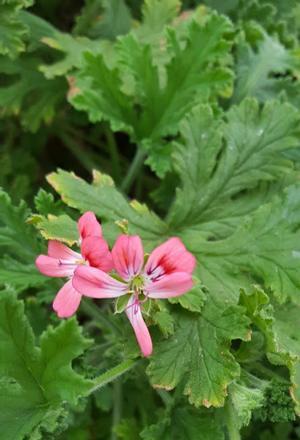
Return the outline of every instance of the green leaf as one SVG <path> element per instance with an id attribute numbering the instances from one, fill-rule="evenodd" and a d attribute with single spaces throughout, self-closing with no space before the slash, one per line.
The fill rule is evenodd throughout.
<path id="1" fill-rule="evenodd" d="M 199 438 L 199 434 L 201 431 L 201 440 L 224 440 L 224 433 L 217 417 L 216 414 L 209 410 L 199 409 L 196 410 L 190 406 L 178 406 L 170 411 L 166 410 L 163 414 L 159 413 L 158 416 L 158 421 L 154 424 L 147 427 L 139 434 L 143 440 L 159 440 L 163 439 L 168 440 L 179 440 L 184 439 L 193 440 Z"/>
<path id="2" fill-rule="evenodd" d="M 166 232 L 166 225 L 152 212 L 146 210 L 140 211 L 131 206 L 125 198 L 111 183 L 104 175 L 102 181 L 99 176 L 96 184 L 89 184 L 71 173 L 60 170 L 56 173 L 52 173 L 47 177 L 48 181 L 61 196 L 63 201 L 70 206 L 84 212 L 92 208 L 95 213 L 102 220 L 106 220 L 113 222 L 120 220 L 127 219 L 129 223 L 129 233 L 134 233 L 141 234 L 145 241 L 152 244 L 163 239 Z"/>
<path id="3" fill-rule="evenodd" d="M 294 84 L 296 71 L 299 66 L 299 55 L 288 50 L 275 38 L 271 37 L 266 34 L 258 46 L 257 51 L 254 51 L 247 43 L 242 43 L 238 46 L 237 55 L 237 78 L 233 98 L 233 102 L 239 102 L 247 96 L 254 96 L 263 102 L 276 97 L 280 91 L 285 89 L 285 85 Z M 284 82 L 281 80 L 284 74 Z M 285 75 L 288 71 L 288 77 Z"/>
<path id="4" fill-rule="evenodd" d="M 22 302 L 15 299 L 11 292 L 1 292 L 0 299 L 0 371 L 2 378 L 0 385 L 0 419 L 3 438 L 10 440 L 20 440 L 37 428 L 44 418 L 48 418 L 50 412 L 57 411 L 63 402 L 76 403 L 79 397 L 86 394 L 90 389 L 92 382 L 83 378 L 72 369 L 71 363 L 74 358 L 78 357 L 90 343 L 82 337 L 81 331 L 74 319 L 62 322 L 59 326 L 54 329 L 50 327 L 41 337 L 40 346 L 35 346 L 35 338 L 31 328 L 24 314 L 24 307 Z"/>
<path id="5" fill-rule="evenodd" d="M 197 231 L 209 231 L 210 236 L 223 235 L 225 229 L 227 234 L 236 229 L 237 223 L 244 216 L 262 204 L 263 191 L 252 193 L 248 191 L 258 186 L 261 181 L 270 182 L 278 180 L 286 173 L 291 173 L 292 163 L 285 158 L 282 153 L 287 150 L 298 146 L 298 135 L 299 114 L 291 105 L 269 102 L 260 110 L 258 102 L 252 99 L 246 99 L 238 106 L 231 108 L 227 114 L 225 123 L 214 117 L 213 112 L 207 107 L 199 107 L 190 114 L 181 125 L 182 143 L 178 144 L 175 155 L 176 170 L 180 177 L 183 185 L 177 191 L 177 196 L 169 214 L 169 222 L 173 228 L 192 228 Z M 227 145 L 223 148 L 222 141 L 224 137 Z"/>
<path id="6" fill-rule="evenodd" d="M 31 223 L 38 229 L 39 229 L 43 237 L 47 240 L 56 240 L 64 242 L 72 246 L 74 243 L 78 242 L 79 236 L 77 225 L 77 223 L 68 216 L 64 215 L 56 216 L 50 215 L 46 218 L 42 216 L 33 215 L 30 219 L 30 223 Z"/>
<path id="7" fill-rule="evenodd" d="M 136 32 L 140 39 L 153 42 L 156 36 L 159 38 L 166 25 L 170 24 L 177 16 L 180 9 L 180 0 L 167 0 L 163 2 L 156 0 L 145 0 L 142 9 L 143 16 L 143 20 L 141 25 Z"/>
<path id="8" fill-rule="evenodd" d="M 62 60 L 60 60 L 52 64 L 44 64 L 39 66 L 39 70 L 44 73 L 44 74 L 47 79 L 51 79 L 57 76 L 64 76 L 75 67 L 78 68 L 83 64 L 83 55 L 85 52 L 100 53 L 103 51 L 101 43 L 89 39 L 84 37 L 72 37 L 71 35 L 62 33 L 55 30 L 55 31 L 51 37 L 44 37 L 41 41 L 51 48 L 63 53 L 65 55 Z"/>
<path id="9" fill-rule="evenodd" d="M 200 282 L 197 279 L 195 282 L 195 286 L 188 292 L 183 295 L 177 297 L 169 298 L 169 302 L 173 304 L 180 304 L 183 308 L 192 312 L 201 312 L 205 302 L 206 296 L 201 286 Z"/>
<path id="10" fill-rule="evenodd" d="M 290 393 L 295 403 L 295 411 L 299 416 L 300 410 L 300 396 L 299 392 L 300 376 L 300 340 L 298 336 L 297 330 L 299 322 L 299 306 L 289 303 L 275 308 L 271 305 L 267 294 L 261 290 L 256 288 L 249 292 L 242 291 L 240 302 L 245 308 L 249 317 L 253 323 L 265 336 L 267 357 L 272 364 L 277 365 L 284 365 L 289 369 L 292 386 L 290 389 Z"/>
<path id="11" fill-rule="evenodd" d="M 42 122 L 48 123 L 54 118 L 57 105 L 63 100 L 66 92 L 66 83 L 64 79 L 59 78 L 51 81 L 45 78 L 43 74 L 37 70 L 41 62 L 39 58 L 24 55 L 13 61 L 3 57 L 0 60 L 0 73 L 7 77 L 9 84 L 0 87 L 0 110 L 3 115 L 10 115 L 21 114 L 21 124 L 27 129 L 33 132 L 37 131 Z"/>
<path id="12" fill-rule="evenodd" d="M 13 259 L 7 256 L 0 259 L 0 286 L 7 285 L 14 287 L 17 292 L 23 291 L 30 287 L 37 287 L 42 285 L 47 282 L 47 278 L 40 274 L 34 264 L 25 264 Z"/>
<path id="13" fill-rule="evenodd" d="M 152 315 L 153 321 L 154 319 L 155 324 L 157 324 L 164 336 L 167 337 L 173 334 L 174 332 L 174 320 L 172 316 L 169 312 L 168 310 L 161 310 L 157 311 Z"/>
<path id="14" fill-rule="evenodd" d="M 0 189 L 0 244 L 2 252 L 6 252 L 15 257 L 25 262 L 32 261 L 40 249 L 34 229 L 25 223 L 29 216 L 30 212 L 25 202 L 21 201 L 19 206 L 13 206 L 12 202 L 8 194 L 4 191 Z"/>
<path id="15" fill-rule="evenodd" d="M 34 198 L 34 202 L 36 210 L 42 215 L 46 215 L 50 214 L 55 215 L 62 213 L 64 209 L 64 206 L 61 201 L 55 201 L 54 198 L 53 194 L 49 193 L 42 189 L 39 189 L 39 190 L 37 194 Z"/>
<path id="16" fill-rule="evenodd" d="M 223 274 L 230 273 L 233 290 L 235 285 L 234 277 L 240 273 L 247 273 L 250 283 L 259 280 L 263 286 L 272 290 L 277 298 L 282 302 L 288 298 L 299 304 L 300 285 L 299 278 L 300 233 L 296 230 L 300 222 L 300 194 L 299 187 L 295 185 L 288 188 L 281 198 L 277 197 L 270 203 L 263 206 L 245 220 L 244 224 L 233 234 L 224 240 L 210 241 L 188 242 L 189 247 L 198 257 L 203 265 L 199 264 L 199 278 L 211 288 L 208 276 L 212 275 L 218 277 L 221 285 Z"/>
<path id="17" fill-rule="evenodd" d="M 235 424 L 238 431 L 244 426 L 250 425 L 249 424 L 252 416 L 252 412 L 262 407 L 264 400 L 264 392 L 267 382 L 260 381 L 260 380 L 249 374 L 244 373 L 240 379 L 232 383 L 229 387 L 229 391 L 232 408 L 235 414 Z"/>
<path id="18" fill-rule="evenodd" d="M 223 406 L 228 384 L 239 375 L 239 367 L 230 351 L 230 341 L 237 338 L 245 340 L 249 339 L 248 327 L 248 321 L 243 314 L 243 309 L 235 306 L 221 310 L 211 299 L 205 306 L 201 316 L 194 314 L 175 314 L 177 327 L 174 334 L 168 340 L 158 343 L 155 347 L 155 351 L 148 368 L 148 373 L 151 379 L 151 383 L 156 387 L 170 390 L 183 381 L 184 385 L 184 394 L 188 396 L 189 402 L 198 407 L 202 405 L 208 407 L 213 406 L 218 407 Z"/>
<path id="19" fill-rule="evenodd" d="M 83 67 L 75 77 L 76 81 L 69 94 L 69 99 L 76 109 L 88 112 L 90 120 L 94 122 L 105 120 L 110 122 L 111 126 L 114 131 L 124 131 L 131 134 L 133 131 L 132 127 L 134 119 L 134 115 L 128 98 L 122 90 L 122 82 L 120 78 L 120 72 L 116 69 L 109 68 L 106 64 L 103 55 L 93 55 L 88 52 L 85 56 L 85 63 Z"/>
<path id="20" fill-rule="evenodd" d="M 29 29 L 22 21 L 20 18 L 20 10 L 23 8 L 27 8 L 33 4 L 33 0 L 11 0 L 9 1 L 1 1 L 0 6 L 0 54 L 7 55 L 11 58 L 16 58 L 20 52 L 25 51 L 24 37 L 27 36 Z"/>
<path id="21" fill-rule="evenodd" d="M 92 38 L 115 39 L 117 36 L 125 34 L 129 32 L 132 22 L 131 12 L 124 0 L 87 0 L 80 14 L 76 19 L 76 24 L 74 31 L 78 34 L 84 34 Z"/>
<path id="22" fill-rule="evenodd" d="M 86 62 L 76 77 L 74 92 L 70 96 L 70 102 L 79 110 L 87 111 L 92 122 L 108 120 L 114 131 L 122 130 L 128 133 L 137 144 L 148 151 L 151 166 L 162 176 L 170 166 L 169 161 L 160 162 L 162 152 L 165 148 L 162 137 L 177 133 L 179 123 L 186 113 L 202 100 L 206 101 L 209 97 L 221 94 L 227 96 L 231 86 L 231 72 L 225 67 L 229 62 L 228 52 L 231 44 L 224 38 L 231 30 L 230 22 L 223 17 L 212 14 L 201 24 L 195 21 L 190 22 L 184 35 L 184 41 L 175 28 L 170 28 L 164 38 L 166 39 L 167 61 L 157 67 L 150 43 L 141 43 L 134 32 L 120 38 L 115 47 L 115 55 L 116 61 L 113 68 L 109 67 L 101 55 L 86 54 Z"/>

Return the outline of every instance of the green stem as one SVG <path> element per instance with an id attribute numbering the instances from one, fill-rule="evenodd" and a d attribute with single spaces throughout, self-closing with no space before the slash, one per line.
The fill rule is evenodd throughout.
<path id="1" fill-rule="evenodd" d="M 100 323 L 104 327 L 109 329 L 115 333 L 120 333 L 120 329 L 106 317 L 96 305 L 90 301 L 86 299 L 84 299 L 81 303 L 81 309 L 88 315 L 93 318 Z"/>
<path id="2" fill-rule="evenodd" d="M 139 172 L 143 165 L 146 155 L 146 153 L 142 150 L 138 148 L 137 148 L 135 156 L 123 181 L 121 188 L 124 192 L 128 192 L 130 189 Z"/>
<path id="3" fill-rule="evenodd" d="M 94 386 L 91 388 L 90 393 L 93 393 L 107 384 L 115 380 L 131 369 L 138 364 L 138 360 L 127 360 L 122 362 L 118 365 L 109 370 L 95 378 L 93 382 L 94 382 Z"/>
<path id="4" fill-rule="evenodd" d="M 255 371 L 260 373 L 268 378 L 273 378 L 275 377 L 279 380 L 284 383 L 289 383 L 285 378 L 280 375 L 280 374 L 273 370 L 271 370 L 262 364 L 261 364 L 257 362 L 252 365 L 251 366 L 251 371 L 255 370 Z M 263 380 L 265 379 L 260 379 Z"/>
<path id="5" fill-rule="evenodd" d="M 226 414 L 227 415 L 226 420 L 228 435 L 229 440 L 241 440 L 241 438 L 239 430 L 236 422 L 236 418 L 232 402 L 230 396 L 228 396 L 225 408 Z"/>
<path id="6" fill-rule="evenodd" d="M 107 126 L 105 129 L 105 134 L 107 142 L 109 146 L 109 148 L 112 164 L 112 171 L 113 177 L 115 180 L 119 180 L 121 175 L 121 170 L 119 158 L 119 154 L 117 144 L 114 136 L 110 129 Z"/>

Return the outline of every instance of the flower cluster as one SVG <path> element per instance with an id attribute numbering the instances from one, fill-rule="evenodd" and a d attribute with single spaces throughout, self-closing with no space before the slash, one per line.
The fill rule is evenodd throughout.
<path id="1" fill-rule="evenodd" d="M 57 294 L 53 303 L 53 308 L 60 318 L 67 318 L 74 314 L 79 306 L 82 295 L 94 298 L 115 298 L 126 295 L 128 299 L 125 310 L 134 331 L 141 350 L 144 356 L 149 356 L 152 352 L 152 340 L 142 315 L 142 305 L 148 298 L 159 299 L 179 296 L 190 290 L 193 286 L 192 275 L 195 265 L 195 259 L 178 238 L 171 238 L 161 245 L 154 249 L 146 261 L 141 240 L 139 236 L 120 235 L 110 252 L 107 242 L 103 239 L 101 226 L 92 212 L 86 212 L 78 221 L 80 253 L 74 251 L 58 241 L 50 240 L 48 246 L 48 255 L 40 255 L 36 260 L 36 265 L 40 272 L 47 276 L 58 277 L 68 277 L 67 281 Z"/>

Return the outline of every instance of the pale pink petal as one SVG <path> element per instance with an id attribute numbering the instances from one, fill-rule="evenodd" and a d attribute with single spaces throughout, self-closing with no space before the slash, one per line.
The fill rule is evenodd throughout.
<path id="1" fill-rule="evenodd" d="M 145 266 L 144 272 L 153 279 L 156 279 L 165 274 L 170 274 L 174 272 L 186 272 L 191 274 L 195 267 L 196 261 L 194 256 L 186 250 L 185 246 L 179 238 L 173 237 L 152 251 Z"/>
<path id="2" fill-rule="evenodd" d="M 76 267 L 76 265 L 68 262 L 68 260 L 62 260 L 44 255 L 39 255 L 35 262 L 36 266 L 41 273 L 47 276 L 54 277 L 67 277 L 72 275 Z"/>
<path id="3" fill-rule="evenodd" d="M 143 265 L 144 259 L 144 253 L 142 244 L 141 240 L 139 236 L 134 236 L 122 235 L 118 237 L 112 251 L 113 263 L 116 270 L 121 277 L 125 280 L 129 280 L 134 276 L 140 273 Z"/>
<path id="4" fill-rule="evenodd" d="M 152 354 L 152 342 L 150 334 L 148 329 L 144 321 L 141 311 L 140 304 L 136 300 L 134 295 L 132 295 L 129 300 L 126 310 L 126 313 L 134 330 L 138 343 L 143 354 L 146 358 Z"/>
<path id="5" fill-rule="evenodd" d="M 48 256 L 59 259 L 77 261 L 75 260 L 79 260 L 82 258 L 80 254 L 80 253 L 74 251 L 65 245 L 58 241 L 54 240 L 50 240 L 48 243 Z"/>
<path id="6" fill-rule="evenodd" d="M 95 236 L 102 237 L 102 229 L 100 223 L 98 222 L 94 213 L 90 211 L 88 211 L 81 216 L 78 221 L 78 228 L 81 239 L 83 239 L 89 236 Z"/>
<path id="7" fill-rule="evenodd" d="M 145 290 L 150 298 L 155 298 L 160 299 L 172 297 L 179 296 L 185 293 L 190 290 L 193 286 L 193 282 L 191 274 L 184 272 L 176 272 L 169 275 L 162 276 L 158 281 L 152 281 L 146 282 L 145 286 Z"/>
<path id="8" fill-rule="evenodd" d="M 91 266 L 96 267 L 106 272 L 112 271 L 113 267 L 113 263 L 111 254 L 109 250 L 107 242 L 102 238 L 95 236 L 91 236 L 84 238 L 81 244 L 81 252 L 83 257 L 88 261 Z"/>
<path id="9" fill-rule="evenodd" d="M 81 266 L 76 269 L 73 279 L 73 287 L 77 290 L 83 295 L 90 297 L 97 298 L 113 298 L 121 296 L 127 293 L 128 289 L 127 285 L 116 280 L 101 270 L 99 269 L 88 266 Z"/>
<path id="10" fill-rule="evenodd" d="M 66 318 L 72 316 L 77 310 L 79 306 L 81 299 L 81 294 L 74 289 L 72 285 L 72 281 L 70 279 L 59 291 L 56 296 L 53 303 L 53 309 L 57 314 L 59 318 Z"/>

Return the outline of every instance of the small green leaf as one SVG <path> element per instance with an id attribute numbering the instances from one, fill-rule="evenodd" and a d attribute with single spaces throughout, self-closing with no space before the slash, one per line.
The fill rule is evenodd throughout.
<path id="1" fill-rule="evenodd" d="M 195 279 L 195 286 L 188 292 L 183 295 L 177 297 L 169 298 L 169 302 L 173 304 L 179 303 L 182 307 L 192 312 L 201 312 L 205 302 L 206 296 L 201 286 L 200 281 Z"/>
<path id="2" fill-rule="evenodd" d="M 16 58 L 19 53 L 25 50 L 25 45 L 23 40 L 27 35 L 29 31 L 28 27 L 23 23 L 20 17 L 20 9 L 32 6 L 33 2 L 32 0 L 11 0 L 9 1 L 2 1 L 0 7 L 0 54 L 7 55 L 11 58 Z"/>
<path id="3" fill-rule="evenodd" d="M 47 178 L 49 182 L 60 195 L 65 203 L 74 208 L 78 209 L 82 212 L 88 211 L 92 208 L 95 213 L 102 220 L 108 220 L 112 222 L 126 218 L 129 223 L 129 233 L 134 233 L 141 234 L 144 240 L 150 242 L 152 246 L 156 242 L 163 239 L 167 229 L 165 223 L 151 211 L 141 213 L 132 208 L 125 198 L 112 184 L 107 185 L 103 180 L 103 185 L 91 185 L 71 173 L 60 170 L 56 173 L 50 174 Z"/>
<path id="4" fill-rule="evenodd" d="M 47 218 L 40 216 L 39 217 L 33 216 L 30 221 L 39 229 L 43 237 L 47 240 L 58 240 L 66 243 L 72 245 L 76 243 L 79 238 L 79 234 L 76 222 L 67 215 L 63 215 L 57 216 L 49 215 Z"/>

